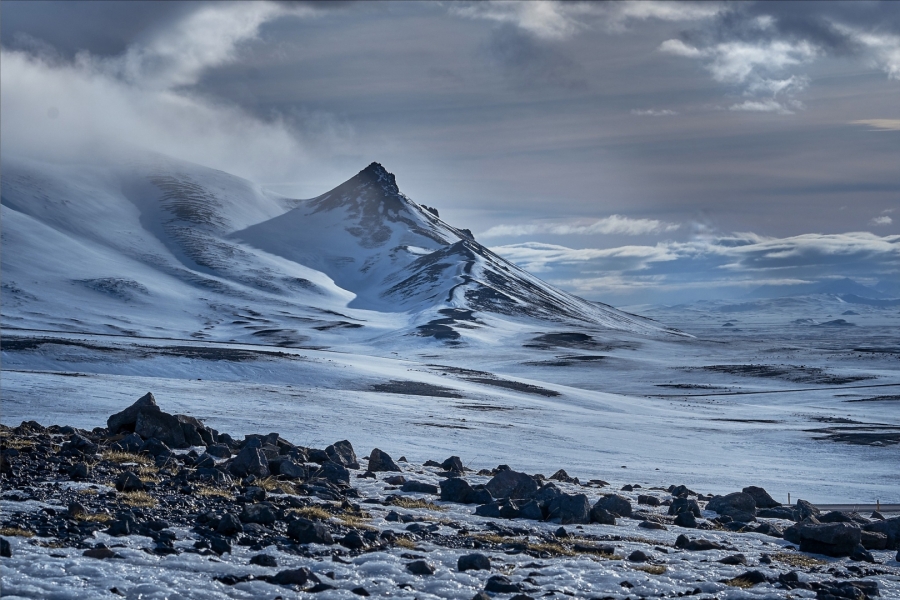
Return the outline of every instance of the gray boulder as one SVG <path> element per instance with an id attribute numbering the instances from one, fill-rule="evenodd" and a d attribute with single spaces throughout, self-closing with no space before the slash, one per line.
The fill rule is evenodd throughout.
<path id="1" fill-rule="evenodd" d="M 799 528 L 800 551 L 822 554 L 830 556 L 849 556 L 860 545 L 861 539 L 860 529 L 857 525 L 848 523 L 829 523 L 825 524 L 805 524 Z"/>
<path id="2" fill-rule="evenodd" d="M 459 557 L 457 567 L 460 572 L 471 570 L 490 570 L 491 566 L 490 559 L 486 555 L 478 553 L 472 553 L 474 554 L 463 555 Z"/>
<path id="3" fill-rule="evenodd" d="M 708 503 L 706 509 L 725 515 L 732 516 L 733 513 L 746 513 L 755 516 L 756 504 L 753 496 L 747 493 L 741 492 L 736 492 L 722 496 L 714 496 Z"/>
<path id="4" fill-rule="evenodd" d="M 145 441 L 138 435 L 134 433 L 131 433 L 114 444 L 114 448 L 125 452 L 134 453 L 138 452 Z"/>
<path id="5" fill-rule="evenodd" d="M 124 492 L 139 491 L 144 490 L 144 484 L 135 473 L 129 471 L 123 473 L 118 476 L 115 482 L 115 487 L 117 491 Z"/>
<path id="6" fill-rule="evenodd" d="M 616 525 L 616 516 L 611 513 L 601 506 L 600 506 L 598 501 L 592 508 L 590 514 L 590 522 L 607 525 Z"/>
<path id="7" fill-rule="evenodd" d="M 586 494 L 562 494 L 550 502 L 547 513 L 547 519 L 552 520 L 559 519 L 562 525 L 569 524 L 575 524 L 590 523 L 591 519 L 591 508 Z"/>
<path id="8" fill-rule="evenodd" d="M 685 496 L 676 498 L 668 508 L 668 516 L 676 516 L 686 512 L 691 514 L 697 518 L 701 518 L 701 510 L 697 500 Z"/>
<path id="9" fill-rule="evenodd" d="M 773 499 L 764 488 L 753 486 L 749 486 L 742 489 L 742 492 L 749 495 L 753 498 L 757 509 L 768 509 L 781 506 L 781 504 Z"/>
<path id="10" fill-rule="evenodd" d="M 275 523 L 277 516 L 271 504 L 267 503 L 256 503 L 245 505 L 239 517 L 241 523 L 254 523 L 262 525 L 269 525 Z"/>
<path id="11" fill-rule="evenodd" d="M 601 508 L 614 515 L 620 517 L 632 517 L 632 507 L 629 500 L 622 496 L 614 494 L 603 496 L 594 506 Z"/>
<path id="12" fill-rule="evenodd" d="M 798 499 L 795 505 L 796 520 L 801 521 L 810 517 L 819 517 L 821 513 L 819 509 L 809 502 L 801 499 Z"/>
<path id="13" fill-rule="evenodd" d="M 156 438 L 172 448 L 184 448 L 188 447 L 181 424 L 175 416 L 161 411 L 158 408 L 154 410 L 141 409 L 137 414 L 135 425 L 135 432 L 143 438 Z"/>
<path id="14" fill-rule="evenodd" d="M 438 487 L 432 484 L 411 480 L 403 484 L 401 491 L 411 493 L 438 494 Z"/>
<path id="15" fill-rule="evenodd" d="M 287 530 L 287 535 L 299 543 L 304 544 L 314 543 L 330 545 L 334 543 L 333 538 L 329 530 L 324 524 L 315 522 L 305 519 L 299 519 L 290 523 Z"/>
<path id="16" fill-rule="evenodd" d="M 270 475 L 268 466 L 268 462 L 259 448 L 245 447 L 238 454 L 231 462 L 229 466 L 229 471 L 236 476 L 241 477 L 245 477 L 249 475 L 253 475 L 257 477 L 266 477 Z"/>
<path id="17" fill-rule="evenodd" d="M 865 525 L 864 530 L 884 534 L 886 537 L 886 549 L 896 549 L 900 550 L 900 517 L 893 517 L 882 521 L 878 521 Z"/>
<path id="18" fill-rule="evenodd" d="M 369 458 L 368 470 L 372 472 L 400 472 L 401 470 L 387 453 L 386 453 L 376 448 L 371 451 Z"/>
<path id="19" fill-rule="evenodd" d="M 291 460 L 284 460 L 279 463 L 279 474 L 292 479 L 304 479 L 307 475 L 307 471 L 305 467 L 296 463 Z"/>
<path id="20" fill-rule="evenodd" d="M 130 406 L 122 411 L 110 416 L 107 421 L 107 427 L 110 435 L 114 435 L 122 431 L 134 431 L 138 414 L 141 410 L 156 411 L 160 410 L 152 393 L 147 393 Z"/>
<path id="21" fill-rule="evenodd" d="M 328 458 L 333 462 L 349 469 L 359 469 L 360 465 L 350 442 L 346 440 L 342 440 L 334 443 L 326 448 L 325 452 Z"/>
<path id="22" fill-rule="evenodd" d="M 507 470 L 503 470 L 493 477 L 485 486 L 486 488 L 494 498 L 505 498 L 520 499 L 527 498 L 538 491 L 538 485 L 532 477 L 524 473 Z"/>

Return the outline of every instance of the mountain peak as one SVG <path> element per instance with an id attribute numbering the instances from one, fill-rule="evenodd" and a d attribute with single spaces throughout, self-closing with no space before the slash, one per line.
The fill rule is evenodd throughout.
<path id="1" fill-rule="evenodd" d="M 376 183 L 381 183 L 383 188 L 387 191 L 396 194 L 400 193 L 396 181 L 395 176 L 384 168 L 379 162 L 372 162 L 356 176 L 364 178 Z"/>

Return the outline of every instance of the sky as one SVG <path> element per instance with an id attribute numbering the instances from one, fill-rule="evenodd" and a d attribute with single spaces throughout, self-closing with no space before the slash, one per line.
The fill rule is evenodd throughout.
<path id="1" fill-rule="evenodd" d="M 228 171 L 293 197 L 316 197 L 376 160 L 384 165 L 411 199 L 437 208 L 448 223 L 471 229 L 479 241 L 546 280 L 589 299 L 624 305 L 745 297 L 762 287 L 787 291 L 846 277 L 900 296 L 900 3 L 548 2 L 21 2 L 6 0 L 0 6 L 0 146 L 3 156 L 21 155 L 59 161 L 82 160 L 106 146 L 125 143 Z"/>

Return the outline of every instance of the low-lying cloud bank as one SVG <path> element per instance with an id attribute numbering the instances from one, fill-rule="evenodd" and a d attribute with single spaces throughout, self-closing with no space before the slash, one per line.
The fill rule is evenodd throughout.
<path id="1" fill-rule="evenodd" d="M 709 298 L 741 294 L 760 285 L 790 285 L 811 283 L 846 277 L 872 285 L 882 281 L 895 281 L 900 275 L 900 235 L 879 236 L 868 232 L 851 232 L 831 235 L 808 234 L 784 238 L 769 238 L 750 233 L 741 233 L 712 237 L 699 237 L 687 242 L 667 241 L 651 246 L 625 246 L 608 249 L 576 248 L 532 242 L 494 247 L 493 251 L 551 282 L 589 299 L 635 303 L 664 302 L 667 294 L 679 290 L 681 298 Z"/>

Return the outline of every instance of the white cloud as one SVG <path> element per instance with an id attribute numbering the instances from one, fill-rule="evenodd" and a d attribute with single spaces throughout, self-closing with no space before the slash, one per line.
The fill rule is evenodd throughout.
<path id="1" fill-rule="evenodd" d="M 747 100 L 741 103 L 730 106 L 729 110 L 734 111 L 757 112 L 771 112 L 779 114 L 793 114 L 793 112 L 780 102 L 771 99 L 765 100 Z"/>
<path id="2" fill-rule="evenodd" d="M 630 21 L 659 20 L 673 22 L 693 21 L 708 19 L 728 8 L 724 3 L 710 2 L 661 2 L 652 0 L 616 2 L 562 2 L 547 0 L 516 1 L 502 0 L 491 0 L 461 4 L 451 3 L 450 13 L 462 17 L 511 24 L 539 38 L 550 40 L 560 40 L 570 38 L 581 31 L 598 26 L 613 31 L 623 31 Z"/>
<path id="3" fill-rule="evenodd" d="M 699 58 L 707 55 L 706 53 L 697 48 L 688 45 L 677 39 L 670 39 L 663 42 L 658 49 L 662 52 L 678 56 L 681 56 L 691 58 Z"/>
<path id="4" fill-rule="evenodd" d="M 672 110 L 666 109 L 631 109 L 631 114 L 638 116 L 650 116 L 654 117 L 665 116 L 673 116 L 678 114 L 677 112 Z"/>
<path id="5" fill-rule="evenodd" d="M 605 291 L 650 287 L 657 291 L 668 289 L 696 289 L 757 286 L 768 283 L 781 285 L 812 282 L 845 277 L 860 280 L 894 279 L 900 274 L 900 235 L 878 236 L 867 231 L 828 235 L 808 234 L 783 238 L 764 237 L 751 233 L 737 233 L 724 236 L 703 236 L 684 242 L 669 241 L 650 246 L 627 246 L 606 249 L 586 248 L 578 249 L 548 244 L 532 243 L 512 244 L 491 249 L 526 269 L 542 273 L 542 277 L 577 293 L 590 294 L 601 300 Z"/>
<path id="6" fill-rule="evenodd" d="M 872 219 L 871 222 L 872 225 L 880 226 L 885 225 L 891 225 L 893 222 L 892 217 L 885 215 L 879 216 Z"/>
<path id="7" fill-rule="evenodd" d="M 869 51 L 869 59 L 873 66 L 886 72 L 889 79 L 900 80 L 900 35 L 880 32 L 870 32 L 838 23 L 831 23 L 835 28 Z"/>
<path id="8" fill-rule="evenodd" d="M 0 53 L 0 121 L 2 152 L 58 160 L 85 159 L 123 143 L 213 167 L 259 181 L 279 181 L 295 175 L 297 167 L 344 143 L 340 136 L 347 134 L 339 126 L 323 127 L 327 114 L 300 119 L 316 134 L 317 152 L 308 151 L 306 137 L 289 118 L 276 115 L 264 121 L 237 107 L 199 95 L 188 87 L 208 69 L 236 61 L 241 45 L 257 38 L 261 24 L 286 15 L 311 15 L 309 9 L 292 9 L 266 2 L 203 5 L 177 23 L 132 45 L 121 56 L 101 58 L 82 52 L 71 62 L 39 53 L 3 49 Z"/>
<path id="9" fill-rule="evenodd" d="M 859 120 L 851 121 L 851 124 L 866 125 L 876 130 L 900 131 L 900 119 L 869 119 L 865 120 Z"/>
<path id="10" fill-rule="evenodd" d="M 497 225 L 480 234 L 479 237 L 485 238 L 507 236 L 518 237 L 539 234 L 573 235 L 613 234 L 636 235 L 659 233 L 677 230 L 681 225 L 674 223 L 670 223 L 654 219 L 634 219 L 618 215 L 612 215 L 607 217 L 590 222 L 551 223 L 546 222 L 515 225 Z"/>

